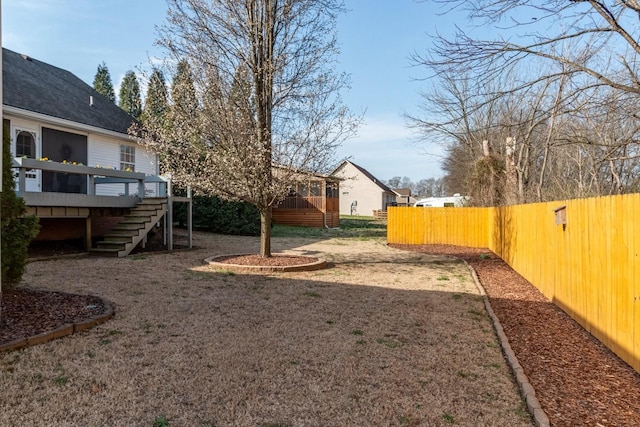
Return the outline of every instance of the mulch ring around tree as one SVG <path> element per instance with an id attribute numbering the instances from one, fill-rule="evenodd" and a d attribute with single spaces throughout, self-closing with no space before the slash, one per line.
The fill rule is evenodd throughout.
<path id="1" fill-rule="evenodd" d="M 269 257 L 263 257 L 257 254 L 231 254 L 212 257 L 205 259 L 206 263 L 215 268 L 219 268 L 227 270 L 238 271 L 288 272 L 289 271 L 311 271 L 326 268 L 327 264 L 325 258 L 319 258 L 299 255 L 283 254 L 274 254 Z"/>
<path id="2" fill-rule="evenodd" d="M 559 308 L 550 302 L 530 283 L 507 265 L 504 261 L 488 250 L 447 245 L 407 245 L 389 244 L 394 248 L 422 253 L 450 255 L 464 260 L 473 268 L 486 291 L 492 307 L 502 326 L 511 346 L 531 383 L 543 409 L 549 418 L 551 425 L 562 426 L 640 426 L 640 375 Z"/>

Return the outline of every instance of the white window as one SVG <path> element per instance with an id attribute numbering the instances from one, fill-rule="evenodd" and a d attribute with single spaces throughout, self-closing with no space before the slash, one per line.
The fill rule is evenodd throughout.
<path id="1" fill-rule="evenodd" d="M 16 138 L 16 157 L 36 158 L 36 150 L 35 137 L 32 132 L 24 131 L 19 131 Z"/>
<path id="2" fill-rule="evenodd" d="M 135 147 L 128 145 L 120 145 L 120 170 L 129 171 L 135 171 Z"/>

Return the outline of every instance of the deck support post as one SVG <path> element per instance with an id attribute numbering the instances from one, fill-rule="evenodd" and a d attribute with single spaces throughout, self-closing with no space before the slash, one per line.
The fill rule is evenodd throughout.
<path id="1" fill-rule="evenodd" d="M 92 245 L 92 231 L 91 233 L 92 225 L 91 216 L 87 216 L 85 222 L 85 248 L 88 252 L 91 249 Z"/>

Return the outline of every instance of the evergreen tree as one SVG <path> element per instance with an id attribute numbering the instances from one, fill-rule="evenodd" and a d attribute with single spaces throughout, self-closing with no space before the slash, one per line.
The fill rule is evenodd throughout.
<path id="1" fill-rule="evenodd" d="M 146 125 L 147 123 L 162 127 L 166 117 L 169 108 L 167 88 L 163 73 L 155 67 L 149 80 L 148 88 L 142 115 L 142 120 Z"/>
<path id="2" fill-rule="evenodd" d="M 115 94 L 110 74 L 107 67 L 104 61 L 102 64 L 98 65 L 97 72 L 95 76 L 93 86 L 96 91 L 103 95 L 110 100 L 115 103 Z"/>
<path id="3" fill-rule="evenodd" d="M 185 116 L 195 117 L 197 115 L 198 105 L 197 97 L 190 66 L 188 62 L 183 60 L 178 63 L 176 73 L 172 82 L 171 92 L 172 102 L 172 109 L 178 109 L 183 118 Z"/>
<path id="4" fill-rule="evenodd" d="M 238 120 L 240 126 L 241 122 L 245 132 L 255 127 L 255 116 L 256 112 L 255 97 L 253 96 L 249 71 L 245 65 L 241 65 L 236 69 L 229 95 L 229 103 L 234 110 L 234 114 Z"/>
<path id="5" fill-rule="evenodd" d="M 27 210 L 23 199 L 17 196 L 14 189 L 14 179 L 11 167 L 10 141 L 8 127 L 3 125 L 2 180 L 2 190 L 0 194 L 1 202 L 0 206 L 1 228 L 1 284 L 6 289 L 20 282 L 25 268 L 29 243 L 39 232 L 38 218 L 32 215 L 24 216 Z"/>
<path id="6" fill-rule="evenodd" d="M 130 69 L 125 75 L 122 82 L 119 93 L 119 106 L 125 111 L 137 120 L 141 120 L 142 110 L 142 104 L 139 84 L 135 73 Z"/>
<path id="7" fill-rule="evenodd" d="M 199 110 L 197 97 L 190 66 L 186 61 L 183 60 L 178 63 L 176 72 L 172 81 L 171 90 L 171 104 L 168 111 L 166 125 L 174 130 L 175 139 L 170 143 L 174 146 L 165 158 L 164 169 L 168 171 L 174 170 L 177 166 L 174 164 L 175 156 L 187 148 L 190 144 L 197 145 L 200 140 L 198 131 L 198 118 Z"/>

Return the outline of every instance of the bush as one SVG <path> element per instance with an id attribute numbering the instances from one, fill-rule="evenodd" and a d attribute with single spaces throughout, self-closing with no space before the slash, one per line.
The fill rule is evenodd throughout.
<path id="1" fill-rule="evenodd" d="M 215 196 L 195 196 L 193 199 L 193 227 L 197 229 L 224 234 L 239 235 L 260 235 L 260 215 L 257 208 L 245 202 L 227 201 Z M 185 226 L 187 222 L 186 204 L 181 203 L 175 205 L 174 216 L 181 226 Z"/>
<path id="2" fill-rule="evenodd" d="M 2 190 L 0 198 L 1 234 L 1 275 L 2 285 L 4 289 L 10 288 L 20 282 L 25 268 L 27 257 L 27 250 L 30 242 L 38 233 L 39 229 L 38 218 L 34 216 L 24 216 L 27 210 L 24 200 L 16 195 L 11 167 L 11 162 L 9 130 L 3 125 L 2 178 Z"/>

